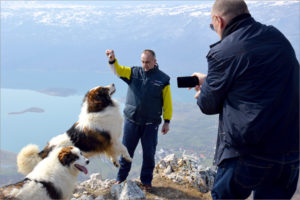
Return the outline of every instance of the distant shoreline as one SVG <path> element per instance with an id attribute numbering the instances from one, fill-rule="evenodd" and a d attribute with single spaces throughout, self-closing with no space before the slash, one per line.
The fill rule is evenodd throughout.
<path id="1" fill-rule="evenodd" d="M 44 113 L 45 111 L 44 109 L 36 107 L 32 107 L 27 109 L 26 109 L 22 111 L 16 112 L 10 112 L 7 114 L 12 115 L 16 115 L 23 114 L 28 112 L 39 113 Z"/>

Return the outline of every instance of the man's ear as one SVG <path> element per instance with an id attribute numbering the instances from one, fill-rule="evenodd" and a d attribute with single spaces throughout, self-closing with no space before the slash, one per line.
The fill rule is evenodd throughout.
<path id="1" fill-rule="evenodd" d="M 219 20 L 221 30 L 223 30 L 225 27 L 225 20 L 221 17 L 216 18 Z"/>

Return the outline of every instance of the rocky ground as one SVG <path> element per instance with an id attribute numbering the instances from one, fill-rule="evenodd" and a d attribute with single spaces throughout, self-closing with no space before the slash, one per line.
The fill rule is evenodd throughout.
<path id="1" fill-rule="evenodd" d="M 161 160 L 159 162 L 156 166 L 154 172 L 153 187 L 151 191 L 144 191 L 139 187 L 140 183 L 139 180 L 129 180 L 119 184 L 115 184 L 115 180 L 107 179 L 103 180 L 100 174 L 92 174 L 89 180 L 83 182 L 78 185 L 77 186 L 73 196 L 72 200 L 89 200 L 112 199 L 131 199 L 129 200 L 138 199 L 211 199 L 210 192 L 216 172 L 212 168 L 203 169 L 197 161 L 191 157 L 185 156 L 178 158 L 172 153 Z"/>

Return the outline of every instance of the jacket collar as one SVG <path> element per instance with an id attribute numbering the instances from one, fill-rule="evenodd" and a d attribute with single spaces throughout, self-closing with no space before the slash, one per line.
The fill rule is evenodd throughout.
<path id="1" fill-rule="evenodd" d="M 154 68 L 150 69 L 149 71 L 145 71 L 146 74 L 150 74 L 155 72 L 158 71 L 159 67 L 158 64 L 155 64 Z"/>
<path id="2" fill-rule="evenodd" d="M 250 14 L 242 14 L 232 19 L 226 26 L 222 34 L 222 40 L 219 41 L 211 45 L 210 44 L 210 48 L 212 48 L 221 42 L 225 37 L 229 35 L 233 32 L 237 30 L 245 24 L 243 23 L 247 20 L 246 19 L 252 18 Z"/>
<path id="3" fill-rule="evenodd" d="M 223 39 L 230 34 L 238 29 L 244 25 L 244 21 L 249 18 L 251 18 L 251 15 L 249 14 L 242 14 L 232 19 L 226 26 L 224 30 L 222 35 L 222 39 Z"/>

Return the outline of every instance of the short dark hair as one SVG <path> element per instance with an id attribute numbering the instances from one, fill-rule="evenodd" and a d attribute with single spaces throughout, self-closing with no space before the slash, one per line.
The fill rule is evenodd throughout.
<path id="1" fill-rule="evenodd" d="M 146 49 L 141 53 L 149 53 L 154 57 L 152 58 L 156 58 L 156 55 L 154 51 L 150 49 Z"/>
<path id="2" fill-rule="evenodd" d="M 249 11 L 247 5 L 244 0 L 216 0 L 213 6 L 213 11 L 216 12 L 229 20 L 239 15 L 244 14 L 249 14 Z"/>

